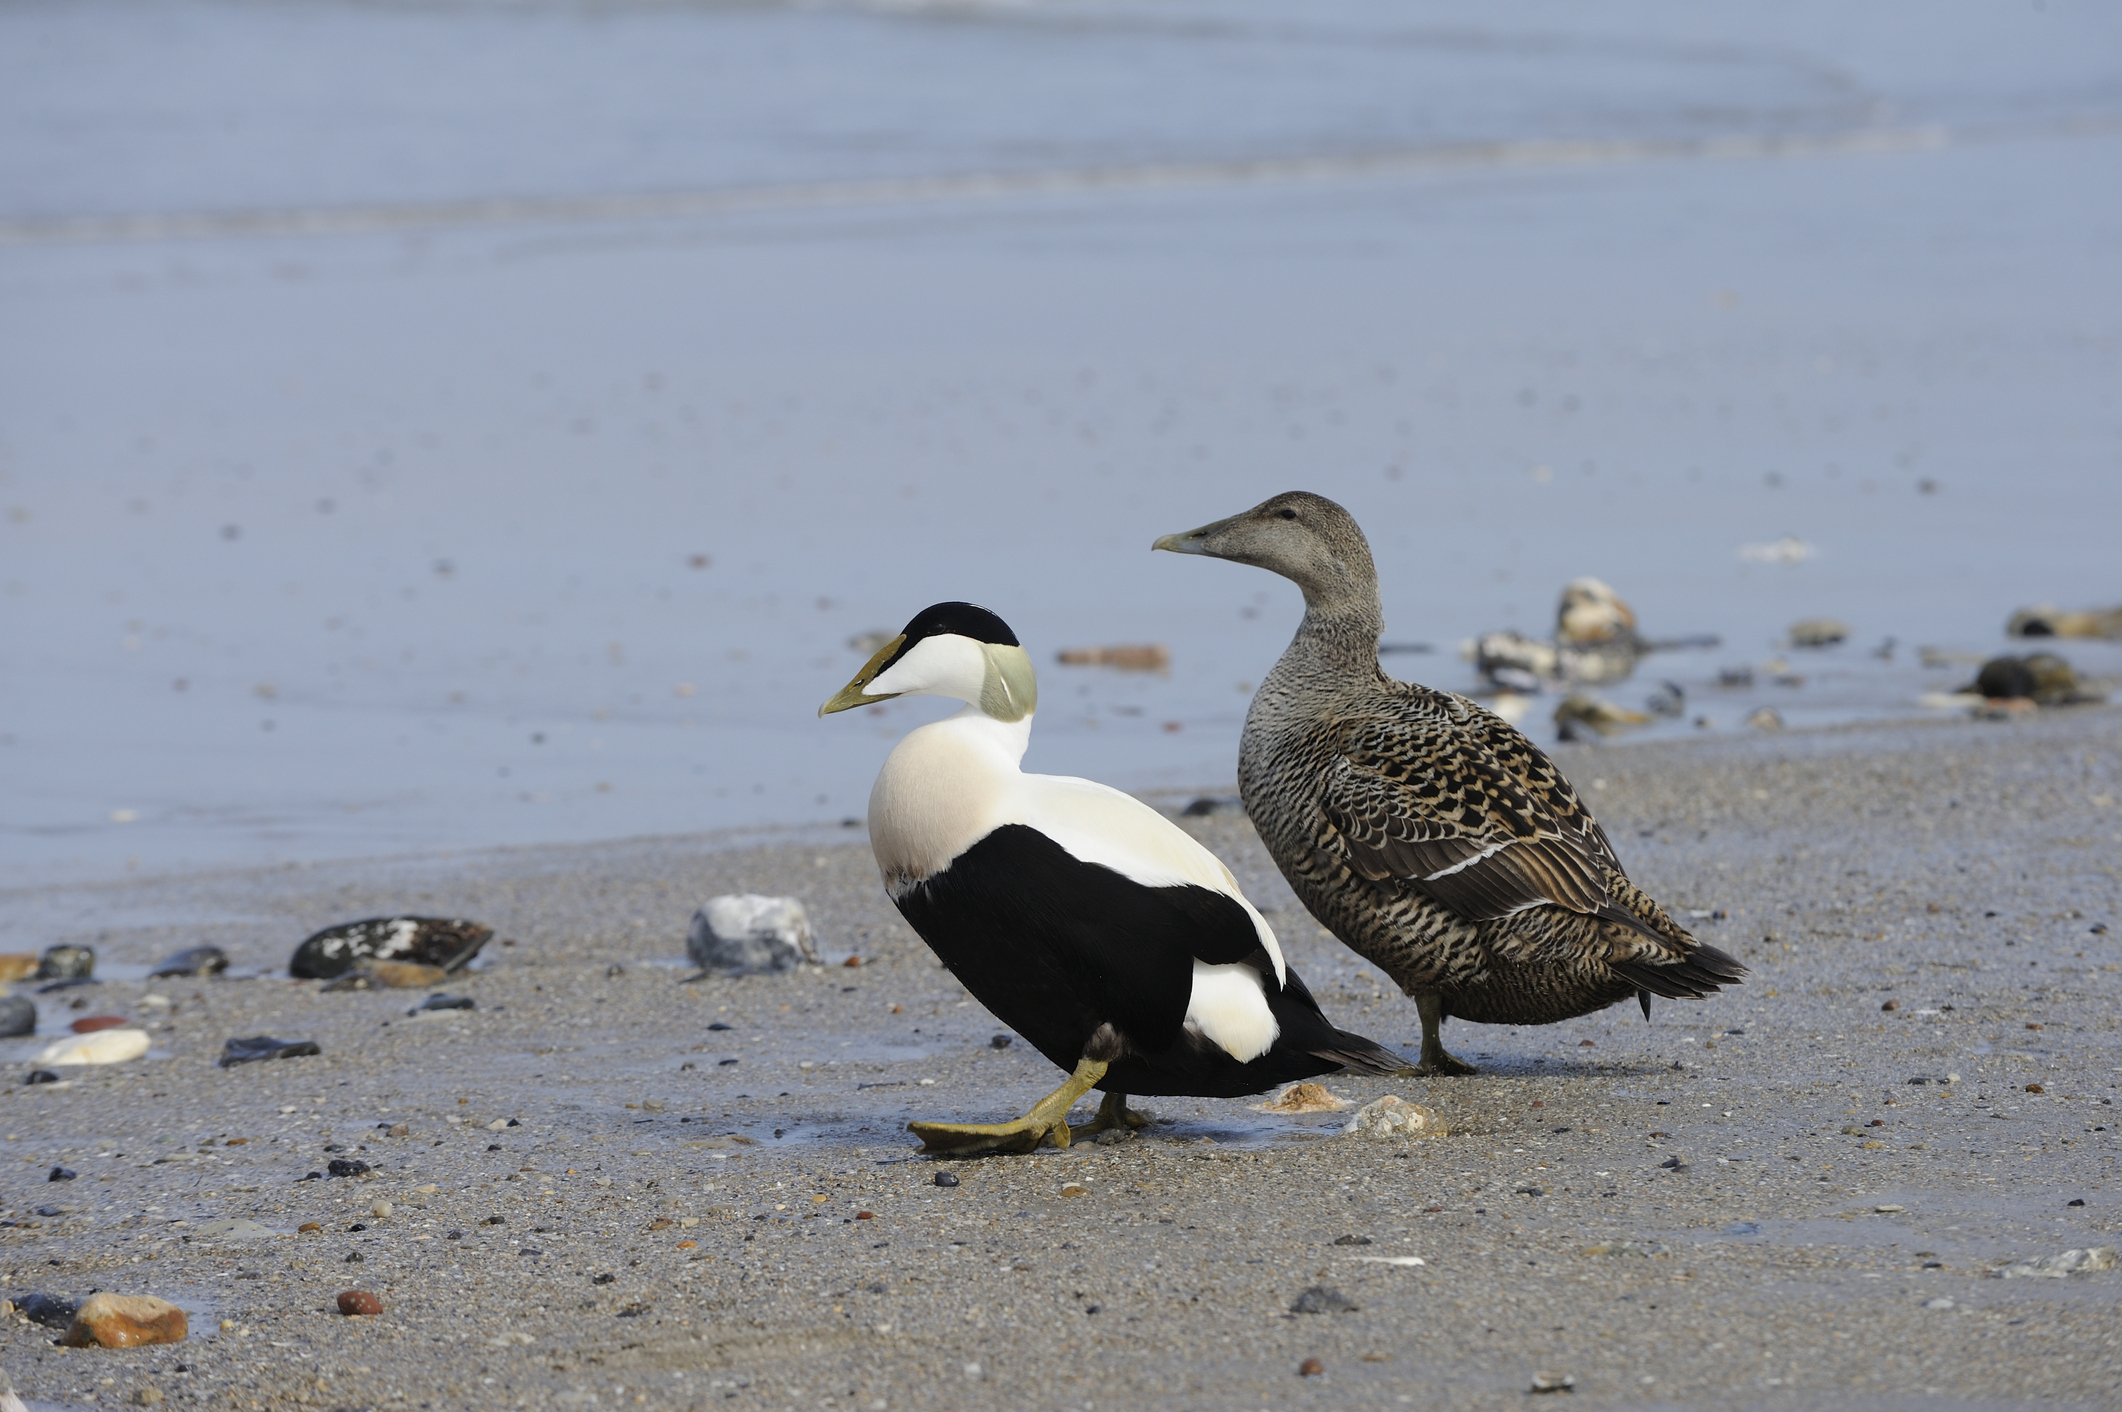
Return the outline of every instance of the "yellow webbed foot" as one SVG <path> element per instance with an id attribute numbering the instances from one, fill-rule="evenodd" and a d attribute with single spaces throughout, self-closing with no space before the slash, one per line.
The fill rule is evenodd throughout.
<path id="1" fill-rule="evenodd" d="M 923 1141 L 923 1151 L 936 1154 L 969 1155 L 984 1152 L 1031 1152 L 1048 1141 L 1061 1148 L 1069 1146 L 1073 1136 L 1065 1117 L 1073 1104 L 1102 1078 L 1108 1067 L 1103 1061 L 1081 1060 L 1067 1082 L 1036 1104 L 1023 1118 L 1004 1124 L 958 1124 L 916 1121 L 908 1124 L 910 1130 Z"/>

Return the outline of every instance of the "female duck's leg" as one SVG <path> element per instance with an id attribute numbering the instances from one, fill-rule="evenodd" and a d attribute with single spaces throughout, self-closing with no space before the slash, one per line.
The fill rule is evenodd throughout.
<path id="1" fill-rule="evenodd" d="M 1450 1055 L 1441 1043 L 1441 1026 L 1444 1018 L 1441 992 L 1418 989 L 1414 994 L 1422 1027 L 1421 1061 L 1414 1071 L 1419 1076 L 1440 1076 L 1469 1075 L 1478 1072 L 1476 1068 Z"/>

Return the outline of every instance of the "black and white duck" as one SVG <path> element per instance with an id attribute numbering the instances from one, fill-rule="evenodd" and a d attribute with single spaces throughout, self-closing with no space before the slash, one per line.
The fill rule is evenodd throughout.
<path id="1" fill-rule="evenodd" d="M 1153 547 L 1258 566 L 1288 577 L 1302 589 L 1306 611 L 1294 639 L 1252 697 L 1238 760 L 1242 799 L 1267 848 L 1301 900 L 1330 932 L 1384 970 L 1416 1001 L 1423 1028 L 1421 1073 L 1472 1073 L 1441 1044 L 1442 1023 L 1450 1015 L 1481 1023 L 1532 1025 L 1570 1019 L 1636 996 L 1648 1017 L 1651 996 L 1700 999 L 1746 973 L 1732 956 L 1699 942 L 1629 880 L 1605 834 L 1553 761 L 1504 720 L 1464 697 L 1393 679 L 1378 666 L 1377 648 L 1383 617 L 1375 566 L 1365 537 L 1346 509 L 1318 495 L 1292 491 L 1228 519 L 1157 540 Z"/>
<path id="2" fill-rule="evenodd" d="M 1273 931 L 1213 853 L 1154 809 L 1127 794 L 1092 781 L 1022 772 L 1038 693 L 1031 661 L 1006 623 L 987 609 L 953 601 L 922 610 L 819 710 L 821 716 L 900 696 L 933 694 L 966 702 L 965 710 L 909 732 L 888 755 L 868 805 L 870 838 L 886 889 L 903 916 L 971 994 L 1071 1077 L 1018 1120 L 998 1124 L 912 1123 L 928 1150 L 955 1153 L 1069 1144 L 1068 1110 L 1093 1087 L 1106 1093 L 1091 1131 L 1148 1121 L 1126 1107 L 1126 1094 L 1236 1097 L 1327 1072 L 1407 1073 L 1405 1058 L 1331 1024 L 1283 955 Z"/>

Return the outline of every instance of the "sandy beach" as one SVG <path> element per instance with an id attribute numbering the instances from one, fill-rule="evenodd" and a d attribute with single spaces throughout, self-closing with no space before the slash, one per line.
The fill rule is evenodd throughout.
<path id="1" fill-rule="evenodd" d="M 2122 885 L 2122 712 L 2089 707 L 2005 725 L 1951 721 L 1562 752 L 1637 879 L 1755 971 L 1726 997 L 1533 1029 L 1447 1028 L 1481 1076 L 1440 1082 L 1327 1081 L 1355 1104 L 1394 1092 L 1436 1108 L 1450 1135 L 1398 1142 L 1339 1135 L 1348 1113 L 1280 1117 L 1239 1102 L 1165 1100 L 1144 1136 L 1033 1156 L 933 1163 L 913 1155 L 908 1117 L 1002 1118 L 1049 1088 L 1057 1074 L 965 996 L 887 905 L 858 829 L 761 838 L 682 838 L 15 890 L 7 902 L 120 970 L 211 940 L 246 968 L 278 967 L 322 923 L 399 910 L 477 917 L 499 928 L 481 969 L 444 986 L 478 1008 L 410 1019 L 419 992 L 321 993 L 317 982 L 116 980 L 36 999 L 49 1018 L 106 1012 L 158 1020 L 149 1058 L 24 1088 L 29 1042 L 5 1060 L 7 1293 L 154 1293 L 191 1312 L 187 1343 L 130 1352 L 66 1351 L 20 1317 L 6 1321 L 4 1370 L 31 1404 L 268 1407 L 1519 1407 L 1539 1374 L 1574 1379 L 1571 1405 L 1723 1408 L 2109 1406 L 2122 1379 L 2122 1271 L 2002 1280 L 2004 1263 L 2115 1243 Z M 1414 1010 L 1300 912 L 1241 815 L 1186 820 L 1233 866 L 1336 1021 L 1398 1046 L 1416 1039 Z M 808 904 L 830 964 L 783 976 L 685 981 L 685 921 L 709 895 L 788 892 Z M 217 1069 L 224 1038 L 259 1033 L 317 1040 L 322 1056 Z M 380 1295 L 381 1317 L 341 1318 L 332 1298 L 349 1287 Z M 1347 1312 L 1292 1313 L 1310 1286 L 1344 1295 Z M 303 1180 L 335 1157 L 367 1163 L 367 1176 Z"/>

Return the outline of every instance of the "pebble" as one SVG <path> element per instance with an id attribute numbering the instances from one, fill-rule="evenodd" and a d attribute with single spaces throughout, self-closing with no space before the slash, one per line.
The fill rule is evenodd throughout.
<path id="1" fill-rule="evenodd" d="M 217 1065 L 224 1068 L 248 1062 L 317 1055 L 321 1054 L 321 1049 L 315 1041 L 282 1040 L 263 1035 L 228 1039 Z"/>
<path id="2" fill-rule="evenodd" d="M 40 981 L 89 979 L 94 974 L 95 954 L 91 947 L 70 945 L 55 945 L 45 950 L 41 955 L 35 975 Z"/>
<path id="3" fill-rule="evenodd" d="M 54 1166 L 50 1170 L 47 1180 L 51 1182 L 62 1182 L 76 1180 L 78 1175 L 75 1171 L 59 1166 Z"/>
<path id="4" fill-rule="evenodd" d="M 989 1041 L 989 1048 L 996 1050 L 1004 1050 L 1010 1048 L 1012 1041 L 1012 1036 L 1005 1034 L 994 1034 Z"/>
<path id="5" fill-rule="evenodd" d="M 1745 718 L 1744 724 L 1750 728 L 1762 730 L 1782 730 L 1785 724 L 1779 712 L 1773 706 L 1763 706 L 1754 711 Z"/>
<path id="6" fill-rule="evenodd" d="M 1411 1103 L 1395 1095 L 1388 1095 L 1358 1109 L 1343 1129 L 1343 1135 L 1391 1139 L 1442 1135 L 1446 1130 L 1438 1115 L 1423 1105 Z"/>
<path id="7" fill-rule="evenodd" d="M 736 894 L 714 897 L 691 917 L 687 939 L 687 957 L 702 970 L 733 974 L 787 972 L 804 962 L 819 964 L 808 914 L 799 899 L 755 894 Z"/>
<path id="8" fill-rule="evenodd" d="M 12 1038 L 34 1033 L 37 1021 L 37 1012 L 34 1002 L 25 997 L 11 995 L 0 998 L 0 1038 Z"/>
<path id="9" fill-rule="evenodd" d="M 392 1217 L 395 1208 L 389 1200 L 380 1200 L 373 1205 L 371 1214 L 379 1219 L 388 1219 Z"/>
<path id="10" fill-rule="evenodd" d="M 134 1405 L 146 1406 L 159 1404 L 165 1399 L 160 1390 L 151 1386 L 138 1388 L 134 1393 L 131 1400 Z"/>
<path id="11" fill-rule="evenodd" d="M 1091 1194 L 1088 1188 L 1079 1183 L 1070 1182 L 1064 1185 L 1060 1190 L 1059 1195 L 1064 1198 L 1072 1199 L 1086 1197 Z"/>
<path id="12" fill-rule="evenodd" d="M 31 1293 L 14 1301 L 16 1312 L 32 1322 L 48 1328 L 64 1329 L 70 1326 L 79 1307 L 77 1301 L 63 1297 L 42 1293 Z"/>
<path id="13" fill-rule="evenodd" d="M 1939 1297 L 1924 1302 L 1922 1308 L 1933 1310 L 1949 1310 L 1955 1307 L 1955 1302 L 1949 1297 Z"/>
<path id="14" fill-rule="evenodd" d="M 40 960 L 35 954 L 23 953 L 0 954 L 0 984 L 33 977 L 36 973 Z"/>
<path id="15" fill-rule="evenodd" d="M 438 993 L 430 996 L 419 1006 L 407 1012 L 408 1016 L 414 1016 L 426 1012 L 473 1010 L 477 1003 L 469 996 L 452 996 Z"/>
<path id="16" fill-rule="evenodd" d="M 1836 619 L 1822 617 L 1805 619 L 1793 624 L 1787 632 L 1791 646 L 1801 648 L 1821 648 L 1836 645 L 1848 639 L 1852 631 L 1848 625 Z"/>
<path id="17" fill-rule="evenodd" d="M 182 1342 L 188 1334 L 188 1320 L 182 1308 L 153 1296 L 126 1296 L 98 1292 L 81 1305 L 61 1342 L 70 1347 L 124 1348 Z"/>
<path id="18" fill-rule="evenodd" d="M 30 1072 L 23 1081 L 28 1085 L 51 1084 L 61 1082 L 60 1076 L 49 1069 L 40 1068 Z"/>
<path id="19" fill-rule="evenodd" d="M 37 1055 L 35 1062 L 40 1065 L 62 1066 L 112 1064 L 139 1058 L 149 1050 L 149 1038 L 145 1031 L 135 1028 L 113 1028 L 59 1040 L 47 1047 Z"/>
<path id="20" fill-rule="evenodd" d="M 1307 1357 L 1299 1366 L 1298 1372 L 1300 1377 L 1311 1377 L 1323 1374 L 1325 1370 L 1323 1362 L 1315 1357 Z"/>
<path id="21" fill-rule="evenodd" d="M 2025 657 L 2001 656 L 1989 660 L 1980 668 L 1973 684 L 1973 690 L 1989 701 L 2031 700 L 2041 706 L 2056 706 L 2103 700 L 2105 694 L 2084 689 L 2070 663 L 2053 653 L 2036 653 Z"/>
<path id="22" fill-rule="evenodd" d="M 955 1173 L 948 1171 L 939 1171 L 934 1175 L 933 1184 L 939 1187 L 956 1187 L 961 1184 L 960 1179 Z"/>
<path id="23" fill-rule="evenodd" d="M 334 1158 L 328 1164 L 328 1175 L 333 1178 L 351 1178 L 368 1174 L 371 1169 L 367 1163 L 358 1159 Z"/>
<path id="24" fill-rule="evenodd" d="M 303 941 L 290 959 L 289 974 L 294 978 L 331 980 L 344 974 L 360 962 L 412 962 L 454 973 L 468 963 L 494 934 L 491 928 L 470 920 L 402 916 L 373 918 L 326 927 Z"/>
<path id="25" fill-rule="evenodd" d="M 2087 1249 L 2070 1249 L 2056 1254 L 2014 1263 L 1991 1272 L 1994 1278 L 2044 1277 L 2060 1278 L 2079 1273 L 2112 1270 L 2116 1264 L 2116 1250 L 2112 1247 L 2095 1247 Z"/>
<path id="26" fill-rule="evenodd" d="M 150 979 L 173 976 L 200 977 L 218 975 L 225 971 L 229 963 L 228 955 L 219 946 L 201 945 L 177 952 L 161 961 L 148 974 Z"/>
<path id="27" fill-rule="evenodd" d="M 1572 1392 L 1574 1388 L 1574 1378 L 1569 1374 L 1543 1371 L 1535 1374 L 1528 1389 L 1532 1394 L 1546 1394 L 1560 1392 Z"/>
<path id="28" fill-rule="evenodd" d="M 1312 1285 L 1302 1291 L 1291 1306 L 1291 1312 L 1297 1314 L 1345 1313 L 1358 1311 L 1360 1307 L 1356 1302 L 1332 1287 L 1323 1285 Z"/>
<path id="29" fill-rule="evenodd" d="M 69 1027 L 74 1034 L 85 1034 L 122 1027 L 130 1023 L 125 1017 L 114 1015 L 98 1015 L 85 1017 L 72 1021 Z"/>
<path id="30" fill-rule="evenodd" d="M 383 1304 L 378 1296 L 368 1291 L 357 1289 L 349 1289 L 337 1294 L 336 1302 L 339 1313 L 344 1316 L 369 1316 L 380 1315 L 383 1311 Z"/>
<path id="31" fill-rule="evenodd" d="M 1342 1247 L 1367 1246 L 1374 1243 L 1371 1237 L 1352 1234 L 1345 1234 L 1336 1238 L 1331 1242 L 1333 1246 Z"/>

